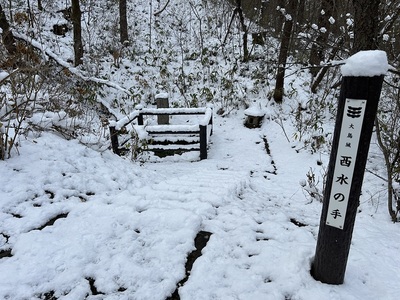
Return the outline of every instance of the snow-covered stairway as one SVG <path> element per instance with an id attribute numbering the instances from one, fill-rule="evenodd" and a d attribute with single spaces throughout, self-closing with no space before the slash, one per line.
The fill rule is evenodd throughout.
<path id="1" fill-rule="evenodd" d="M 209 205 L 214 208 L 220 206 L 229 198 L 235 197 L 240 194 L 242 190 L 247 184 L 249 173 L 225 170 L 214 170 L 198 168 L 192 170 L 192 172 L 167 179 L 153 185 L 143 190 L 137 192 L 147 198 L 155 199 L 160 198 L 161 201 L 168 205 L 175 203 L 175 205 L 187 205 L 194 201 L 198 204 Z M 191 204 L 195 207 L 194 203 Z"/>
<path id="2" fill-rule="evenodd" d="M 254 195 L 252 184 L 269 185 L 277 170 L 272 160 L 272 153 L 266 151 L 265 136 L 258 130 L 250 130 L 243 128 L 246 134 L 240 134 L 241 138 L 238 138 L 237 128 L 233 131 L 231 127 L 235 126 L 230 119 L 222 119 L 222 124 L 216 130 L 219 138 L 214 140 L 208 160 L 189 164 L 179 161 L 171 162 L 167 160 L 156 164 L 147 164 L 146 168 L 150 169 L 159 175 L 152 179 L 154 183 L 136 191 L 142 199 L 141 203 L 156 206 L 162 210 L 175 209 L 183 210 L 190 213 L 198 218 L 198 227 L 188 226 L 193 235 L 202 230 L 212 233 L 210 240 L 202 251 L 202 255 L 195 262 L 189 276 L 182 286 L 176 291 L 171 299 L 177 299 L 177 293 L 181 299 L 210 299 L 218 295 L 215 299 L 225 299 L 225 296 L 233 296 L 225 293 L 233 288 L 218 285 L 223 282 L 228 269 L 238 272 L 246 266 L 248 258 L 256 255 L 260 252 L 259 248 L 268 238 L 268 234 L 263 231 L 271 225 L 262 225 L 268 215 L 266 201 L 260 200 L 260 194 L 255 199 L 247 195 Z M 236 255 L 240 255 L 240 263 L 235 262 Z M 212 279 L 204 285 L 205 276 L 203 272 L 207 273 L 207 281 Z M 182 274 L 176 284 L 182 281 L 184 275 Z M 236 248 L 245 247 L 246 242 L 248 246 L 240 251 Z M 237 281 L 244 280 L 237 277 Z"/>

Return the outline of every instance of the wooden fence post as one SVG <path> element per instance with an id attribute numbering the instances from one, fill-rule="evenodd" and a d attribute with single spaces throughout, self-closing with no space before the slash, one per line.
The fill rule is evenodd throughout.
<path id="1" fill-rule="evenodd" d="M 143 115 L 140 111 L 138 117 L 138 125 L 141 125 L 141 127 L 144 123 L 143 119 Z"/>
<path id="2" fill-rule="evenodd" d="M 312 265 L 311 274 L 316 280 L 330 284 L 343 284 L 354 225 L 358 207 L 370 142 L 383 81 L 383 71 L 364 75 L 362 71 L 369 70 L 364 65 L 374 61 L 374 54 L 369 53 L 372 57 L 366 56 L 366 60 L 354 59 L 354 61 L 364 63 L 360 68 L 360 74 L 351 70 L 344 72 L 342 66 L 343 79 L 340 97 L 327 176 L 321 217 L 315 257 Z M 357 71 L 357 66 L 349 65 Z M 369 69 L 377 69 L 375 65 Z"/>
<path id="3" fill-rule="evenodd" d="M 200 158 L 201 160 L 206 159 L 207 159 L 207 125 L 200 125 Z"/>
<path id="4" fill-rule="evenodd" d="M 118 132 L 115 128 L 115 126 L 111 126 L 109 127 L 110 131 L 110 136 L 112 149 L 115 154 L 120 155 L 120 152 L 118 138 Z"/>
<path id="5" fill-rule="evenodd" d="M 209 121 L 209 125 L 211 126 L 210 132 L 210 136 L 214 135 L 213 134 L 213 108 L 211 108 L 211 116 Z"/>
<path id="6" fill-rule="evenodd" d="M 155 96 L 157 108 L 169 108 L 169 103 L 168 94 L 166 93 L 160 93 Z M 169 124 L 169 115 L 159 115 L 157 116 L 158 124 L 161 125 L 165 125 Z"/>

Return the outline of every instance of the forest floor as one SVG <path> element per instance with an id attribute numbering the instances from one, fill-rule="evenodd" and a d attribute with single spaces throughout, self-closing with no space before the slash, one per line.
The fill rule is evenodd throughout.
<path id="1" fill-rule="evenodd" d="M 305 151 L 299 152 L 288 143 L 277 123 L 266 120 L 260 129 L 248 129 L 243 126 L 243 115 L 239 112 L 224 118 L 217 115 L 207 160 L 198 161 L 197 153 L 181 156 L 168 157 L 157 162 L 135 162 L 116 156 L 108 150 L 101 153 L 91 150 L 74 140 L 68 141 L 52 133 L 30 136 L 21 144 L 19 155 L 0 164 L 3 183 L 0 188 L 1 207 L 0 220 L 1 256 L 0 299 L 168 299 L 176 290 L 181 299 L 397 299 L 396 285 L 400 278 L 396 267 L 399 263 L 400 235 L 397 224 L 391 223 L 384 209 L 381 198 L 370 199 L 369 194 L 376 180 L 368 174 L 356 223 L 344 285 L 324 285 L 310 276 L 310 267 L 315 251 L 321 207 L 321 203 L 309 198 L 299 184 L 311 168 L 318 170 L 320 163 L 327 164 L 327 157 L 316 157 Z M 190 272 L 186 273 L 188 255 L 196 255 L 195 239 L 199 232 L 211 233 L 203 243 L 200 257 L 195 260 Z"/>

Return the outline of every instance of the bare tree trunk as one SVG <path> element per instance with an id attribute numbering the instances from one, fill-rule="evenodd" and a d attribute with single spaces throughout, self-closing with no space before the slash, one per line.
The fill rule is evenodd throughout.
<path id="1" fill-rule="evenodd" d="M 149 7 L 149 53 L 152 48 L 152 15 L 153 13 L 152 0 L 150 0 Z"/>
<path id="2" fill-rule="evenodd" d="M 199 21 L 199 30 L 200 48 L 200 53 L 201 61 L 203 62 L 204 43 L 202 25 L 202 20 L 201 16 L 198 11 L 194 4 L 190 1 L 189 0 L 189 4 L 198 21 Z"/>
<path id="3" fill-rule="evenodd" d="M 297 20 L 298 24 L 304 24 L 305 22 L 305 0 L 299 0 L 299 2 L 297 12 Z"/>
<path id="4" fill-rule="evenodd" d="M 0 27 L 2 30 L 2 41 L 6 49 L 10 55 L 12 55 L 16 53 L 16 49 L 15 40 L 9 24 L 7 20 L 1 4 L 0 5 Z"/>
<path id="5" fill-rule="evenodd" d="M 244 18 L 242 6 L 242 1 L 240 0 L 236 0 L 236 10 L 239 16 L 239 18 L 241 25 L 243 33 L 243 61 L 246 62 L 247 62 L 249 58 L 248 43 L 248 29 L 245 23 Z"/>
<path id="6" fill-rule="evenodd" d="M 323 78 L 328 70 L 328 67 L 324 67 L 322 68 L 318 68 L 318 74 L 317 72 L 311 86 L 311 92 L 315 94 L 317 91 L 318 86 L 321 82 Z M 335 45 L 332 49 L 329 57 L 328 60 L 333 60 L 343 43 L 345 38 L 341 37 L 337 40 L 336 47 Z"/>
<path id="7" fill-rule="evenodd" d="M 282 103 L 284 91 L 284 81 L 285 71 L 291 37 L 293 25 L 293 17 L 289 14 L 296 12 L 298 1 L 296 0 L 290 0 L 286 11 L 287 11 L 286 19 L 283 27 L 281 41 L 280 51 L 278 59 L 278 66 L 276 79 L 276 83 L 273 97 L 276 103 Z"/>
<path id="8" fill-rule="evenodd" d="M 13 21 L 12 6 L 12 0 L 9 0 L 9 19 L 12 24 Z"/>
<path id="9" fill-rule="evenodd" d="M 282 32 L 282 28 L 284 23 L 284 19 L 280 11 L 277 11 L 277 6 L 281 7 L 281 8 L 285 6 L 285 1 L 283 0 L 277 0 L 276 7 L 272 7 L 272 11 L 273 11 L 271 18 L 272 17 L 274 21 L 274 29 L 276 33 L 276 34 L 278 38 L 278 34 Z"/>
<path id="10" fill-rule="evenodd" d="M 128 33 L 127 14 L 127 1 L 125 0 L 120 0 L 119 3 L 119 7 L 120 21 L 119 19 L 120 27 L 120 41 L 123 45 L 125 41 L 128 41 Z"/>
<path id="11" fill-rule="evenodd" d="M 34 16 L 30 5 L 30 1 L 28 0 L 27 0 L 27 4 L 28 8 L 27 12 L 29 17 L 29 26 L 33 28 L 34 26 Z"/>
<path id="12" fill-rule="evenodd" d="M 352 53 L 356 53 L 362 50 L 373 50 L 377 49 L 378 45 L 377 39 L 379 31 L 379 8 L 380 0 L 371 0 L 367 1 L 363 0 L 353 0 L 354 12 L 354 42 L 353 46 Z"/>
<path id="13" fill-rule="evenodd" d="M 311 66 L 315 66 L 320 64 L 324 59 L 325 54 L 325 50 L 327 46 L 327 42 L 330 30 L 330 25 L 329 18 L 332 17 L 333 8 L 335 4 L 333 0 L 322 0 L 320 8 L 320 13 L 318 19 L 318 27 L 319 31 L 316 39 L 312 46 L 310 54 L 310 60 L 309 62 Z M 312 68 L 310 71 L 313 76 L 316 76 L 320 69 L 318 68 Z M 326 31 L 320 31 L 323 27 Z"/>
<path id="14" fill-rule="evenodd" d="M 41 12 L 43 10 L 42 1 L 40 0 L 37 1 L 38 8 Z"/>
<path id="15" fill-rule="evenodd" d="M 83 47 L 81 33 L 81 12 L 80 7 L 79 0 L 72 0 L 72 17 L 74 41 L 74 52 L 75 56 L 74 63 L 75 66 L 82 64 L 83 52 Z"/>

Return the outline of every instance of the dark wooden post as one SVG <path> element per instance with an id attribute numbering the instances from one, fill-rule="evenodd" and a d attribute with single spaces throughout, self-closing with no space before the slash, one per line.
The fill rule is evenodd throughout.
<path id="1" fill-rule="evenodd" d="M 113 125 L 109 127 L 110 131 L 110 136 L 112 149 L 115 154 L 120 155 L 120 152 L 118 138 L 118 132 Z"/>
<path id="2" fill-rule="evenodd" d="M 211 107 L 211 116 L 209 122 L 209 126 L 211 126 L 210 132 L 210 136 L 214 135 L 213 134 L 213 110 Z"/>
<path id="3" fill-rule="evenodd" d="M 200 158 L 201 160 L 206 159 L 207 159 L 207 125 L 200 125 Z"/>
<path id="4" fill-rule="evenodd" d="M 162 94 L 158 94 L 155 96 L 157 108 L 169 108 L 169 105 L 168 94 L 164 93 L 160 93 Z M 158 124 L 161 125 L 165 125 L 169 124 L 169 115 L 159 115 L 157 116 Z"/>
<path id="5" fill-rule="evenodd" d="M 143 125 L 143 115 L 140 111 L 139 113 L 138 118 L 138 125 Z"/>
<path id="6" fill-rule="evenodd" d="M 324 196 L 324 200 L 316 249 L 316 253 L 313 263 L 311 272 L 314 278 L 324 283 L 335 284 L 343 284 L 356 214 L 360 196 L 371 137 L 384 75 L 369 77 L 343 77 L 332 147 Z"/>

